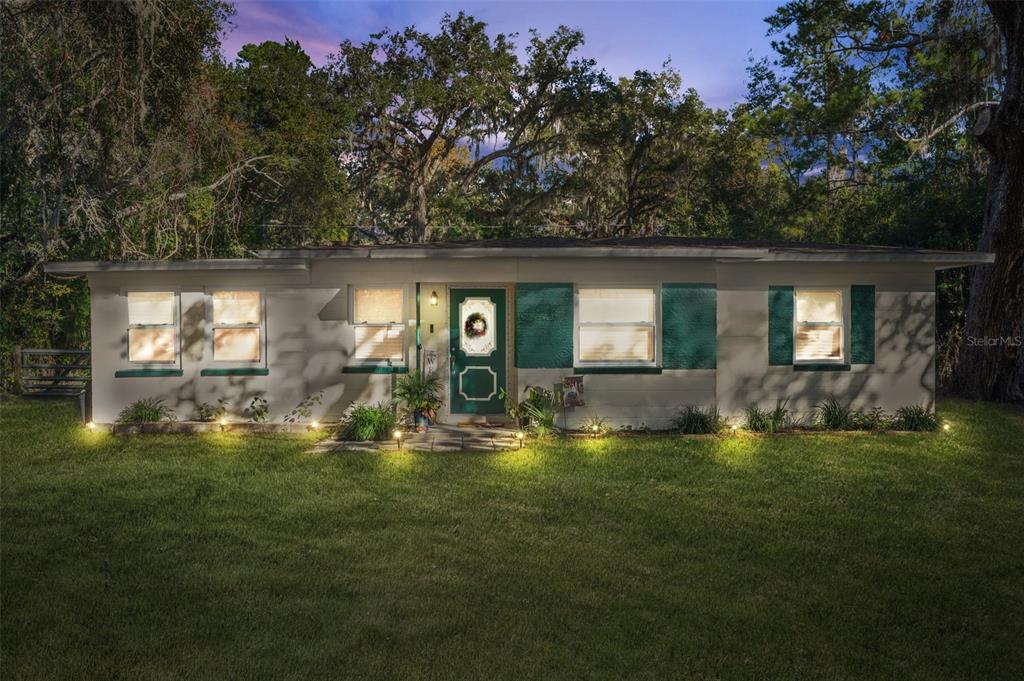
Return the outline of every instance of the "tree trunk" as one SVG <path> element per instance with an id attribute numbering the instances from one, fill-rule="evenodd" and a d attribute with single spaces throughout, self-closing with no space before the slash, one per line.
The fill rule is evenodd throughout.
<path id="1" fill-rule="evenodd" d="M 415 188 L 414 195 L 415 207 L 413 217 L 413 242 L 420 243 L 428 241 L 430 236 L 429 223 L 429 212 L 427 196 L 427 188 L 424 182 L 418 182 Z"/>
<path id="2" fill-rule="evenodd" d="M 975 132 L 979 141 L 991 154 L 985 214 L 979 250 L 996 252 L 996 263 L 974 268 L 957 373 L 957 387 L 967 397 L 1005 401 L 1024 401 L 1024 288 L 1024 3 L 988 0 L 988 5 L 1007 46 L 1006 86 L 998 107 L 981 112 Z"/>

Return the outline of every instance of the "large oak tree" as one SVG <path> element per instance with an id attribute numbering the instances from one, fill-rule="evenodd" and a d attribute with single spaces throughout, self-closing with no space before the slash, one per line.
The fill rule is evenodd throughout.
<path id="1" fill-rule="evenodd" d="M 1024 45 L 1024 3 L 989 0 L 984 6 L 947 0 L 795 0 L 784 5 L 768 20 L 778 57 L 773 63 L 763 62 L 753 67 L 752 101 L 765 111 L 764 120 L 774 127 L 783 154 L 799 153 L 802 173 L 823 171 L 831 189 L 832 182 L 857 183 L 860 166 L 868 162 L 875 169 L 902 157 L 903 172 L 920 172 L 921 164 L 940 164 L 948 155 L 964 159 L 972 152 L 963 145 L 973 121 L 975 142 L 988 151 L 988 189 L 977 248 L 997 254 L 994 265 L 974 268 L 957 369 L 957 385 L 966 395 L 990 399 L 1024 400 L 1024 349 L 1016 345 L 1024 334 Z M 836 163 L 847 166 L 837 178 Z"/>
<path id="2" fill-rule="evenodd" d="M 352 150 L 347 160 L 355 185 L 362 190 L 364 215 L 374 223 L 406 225 L 410 240 L 421 241 L 434 237 L 434 214 L 437 203 L 471 190 L 483 169 L 504 163 L 521 162 L 553 154 L 566 139 L 569 122 L 586 104 L 594 83 L 601 80 L 591 61 L 573 56 L 583 40 L 581 33 L 562 27 L 544 39 L 534 32 L 527 46 L 525 63 L 517 57 L 513 35 L 488 36 L 485 24 L 461 13 L 445 16 L 436 35 L 410 27 L 400 31 L 383 31 L 362 44 L 343 42 L 331 66 L 337 91 L 355 107 L 355 125 L 348 131 Z"/>

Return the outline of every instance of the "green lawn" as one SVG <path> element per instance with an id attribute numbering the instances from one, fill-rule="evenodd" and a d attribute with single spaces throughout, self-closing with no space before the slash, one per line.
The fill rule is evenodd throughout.
<path id="1" fill-rule="evenodd" d="M 666 678 L 733 679 L 1018 679 L 1024 662 L 1024 422 L 1020 411 L 953 401 L 940 409 L 953 428 L 945 434 L 754 436 L 680 439 L 661 437 L 559 443 L 500 454 L 307 454 L 313 439 L 245 435 L 115 437 L 83 430 L 69 405 L 8 400 L 1 406 L 0 673 L 4 679 L 459 678 L 475 679 Z"/>

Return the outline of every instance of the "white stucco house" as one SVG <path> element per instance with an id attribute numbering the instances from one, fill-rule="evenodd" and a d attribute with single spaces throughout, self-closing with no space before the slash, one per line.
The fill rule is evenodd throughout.
<path id="1" fill-rule="evenodd" d="M 255 394 L 268 399 L 271 420 L 279 420 L 307 396 L 323 391 L 317 419 L 340 415 L 350 403 L 388 400 L 396 376 L 417 367 L 443 376 L 448 393 L 441 421 L 502 420 L 501 390 L 518 395 L 528 386 L 552 387 L 568 376 L 582 376 L 585 403 L 566 412 L 569 427 L 595 415 L 615 426 L 665 428 L 681 404 L 716 405 L 725 416 L 739 416 L 751 404 L 769 408 L 783 398 L 795 412 L 806 412 L 830 394 L 859 408 L 933 405 L 935 386 L 935 273 L 938 269 L 993 263 L 993 254 L 875 247 L 659 237 L 597 240 L 543 239 L 268 250 L 251 259 L 140 262 L 68 262 L 48 264 L 47 272 L 87 276 L 91 292 L 93 420 L 112 423 L 125 405 L 144 397 L 160 397 L 183 418 L 190 418 L 198 404 L 223 398 L 239 412 Z"/>

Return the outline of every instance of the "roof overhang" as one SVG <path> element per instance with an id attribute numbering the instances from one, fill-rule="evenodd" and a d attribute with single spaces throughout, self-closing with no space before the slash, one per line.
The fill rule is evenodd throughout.
<path id="1" fill-rule="evenodd" d="M 754 260 L 761 258 L 768 252 L 764 249 L 746 248 L 677 247 L 648 248 L 623 246 L 618 247 L 568 247 L 533 248 L 515 247 L 504 248 L 472 247 L 446 248 L 427 248 L 405 247 L 400 248 L 376 247 L 365 247 L 330 249 L 287 249 L 258 251 L 261 258 L 271 259 L 300 257 L 319 260 L 348 259 L 451 259 L 506 258 L 682 258 L 706 259 L 727 258 Z"/>
<path id="2" fill-rule="evenodd" d="M 995 254 L 982 252 L 937 251 L 927 250 L 826 250 L 765 248 L 709 247 L 571 247 L 532 248 L 513 247 L 509 248 L 467 247 L 452 248 L 378 247 L 287 249 L 259 250 L 260 257 L 270 261 L 300 258 L 312 260 L 365 259 L 391 260 L 420 259 L 533 258 L 655 258 L 710 259 L 718 261 L 859 263 L 918 263 L 932 265 L 939 269 L 994 263 Z"/>
<path id="3" fill-rule="evenodd" d="M 309 265 L 308 260 L 300 258 L 283 258 L 274 260 L 262 259 L 220 259 L 173 261 L 138 261 L 116 262 L 87 261 L 57 262 L 45 264 L 44 270 L 48 273 L 74 275 L 104 272 L 176 272 L 199 271 L 269 271 L 308 271 Z"/>
<path id="4" fill-rule="evenodd" d="M 770 252 L 760 261 L 781 262 L 819 262 L 842 263 L 914 263 L 929 264 L 941 269 L 952 267 L 969 266 L 994 263 L 995 253 L 979 252 L 907 251 L 879 252 L 847 251 L 799 251 L 779 250 Z"/>
<path id="5" fill-rule="evenodd" d="M 889 251 L 846 249 L 824 250 L 808 249 L 719 247 L 583 247 L 569 246 L 545 248 L 498 247 L 416 248 L 363 247 L 328 249 L 288 249 L 259 251 L 259 258 L 233 259 L 138 261 L 117 262 L 83 261 L 47 263 L 44 268 L 47 273 L 66 275 L 79 275 L 95 273 L 219 271 L 310 271 L 310 260 L 343 260 L 360 259 L 383 260 L 509 258 L 664 258 L 707 260 L 722 262 L 802 262 L 811 263 L 924 264 L 940 269 L 988 264 L 995 262 L 994 253 L 917 250 L 893 250 Z"/>

